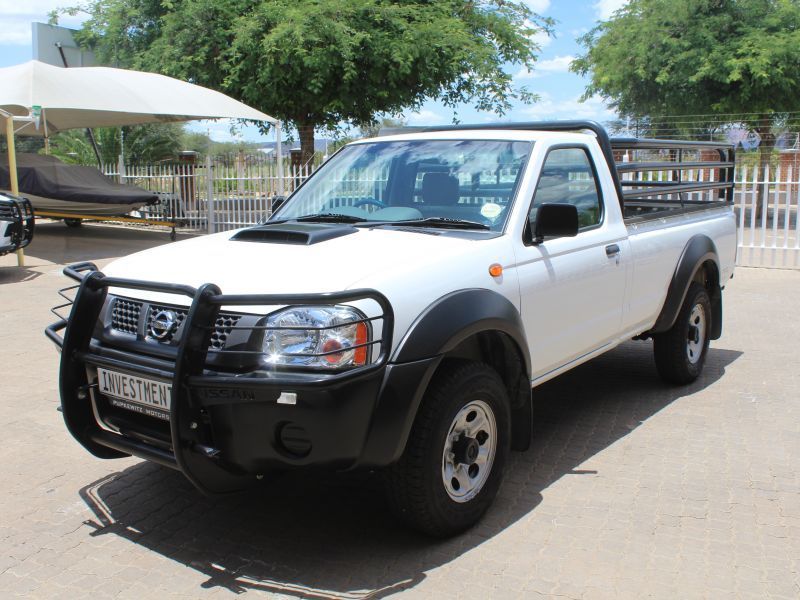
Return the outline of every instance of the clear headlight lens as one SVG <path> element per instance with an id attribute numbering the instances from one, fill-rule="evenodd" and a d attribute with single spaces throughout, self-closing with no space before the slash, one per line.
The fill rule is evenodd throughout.
<path id="1" fill-rule="evenodd" d="M 332 369 L 361 366 L 368 362 L 369 346 L 365 346 L 371 339 L 371 331 L 363 313 L 352 307 L 339 305 L 335 306 L 319 306 L 293 307 L 268 316 L 265 323 L 266 329 L 263 344 L 263 349 L 267 364 L 299 366 Z"/>

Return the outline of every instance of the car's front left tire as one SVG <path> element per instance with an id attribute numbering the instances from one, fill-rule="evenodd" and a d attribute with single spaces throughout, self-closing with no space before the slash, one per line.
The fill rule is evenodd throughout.
<path id="1" fill-rule="evenodd" d="M 456 534 L 474 525 L 489 508 L 499 489 L 510 445 L 510 409 L 506 389 L 496 371 L 485 364 L 469 361 L 453 361 L 443 364 L 430 384 L 417 414 L 402 459 L 386 471 L 388 500 L 398 517 L 412 527 L 427 534 L 440 537 Z"/>

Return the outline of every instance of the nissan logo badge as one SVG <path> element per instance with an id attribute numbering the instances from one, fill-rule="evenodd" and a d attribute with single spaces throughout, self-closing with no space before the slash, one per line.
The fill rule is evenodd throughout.
<path id="1" fill-rule="evenodd" d="M 153 318 L 150 324 L 149 331 L 150 335 L 157 340 L 163 341 L 173 334 L 177 327 L 178 323 L 178 318 L 175 312 L 170 310 L 160 310 Z"/>

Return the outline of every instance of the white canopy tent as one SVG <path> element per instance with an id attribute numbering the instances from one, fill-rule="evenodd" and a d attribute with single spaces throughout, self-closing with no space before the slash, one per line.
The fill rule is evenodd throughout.
<path id="1" fill-rule="evenodd" d="M 158 74 L 105 67 L 61 68 L 37 61 L 0 69 L 0 117 L 5 118 L 12 193 L 18 194 L 14 140 L 15 135 L 47 137 L 54 132 L 78 128 L 109 127 L 158 122 L 174 122 L 217 118 L 240 119 L 268 122 L 276 128 L 278 179 L 282 185 L 281 138 L 280 121 L 216 91 Z"/>

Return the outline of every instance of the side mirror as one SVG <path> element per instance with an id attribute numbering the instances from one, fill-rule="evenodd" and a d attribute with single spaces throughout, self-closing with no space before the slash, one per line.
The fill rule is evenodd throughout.
<path id="1" fill-rule="evenodd" d="M 271 203 L 271 210 L 273 214 L 284 204 L 288 197 L 280 195 L 272 196 Z"/>
<path id="2" fill-rule="evenodd" d="M 537 208 L 535 223 L 533 230 L 533 244 L 541 244 L 545 238 L 572 237 L 577 235 L 579 227 L 579 221 L 577 207 L 571 204 L 559 203 L 544 203 Z"/>

